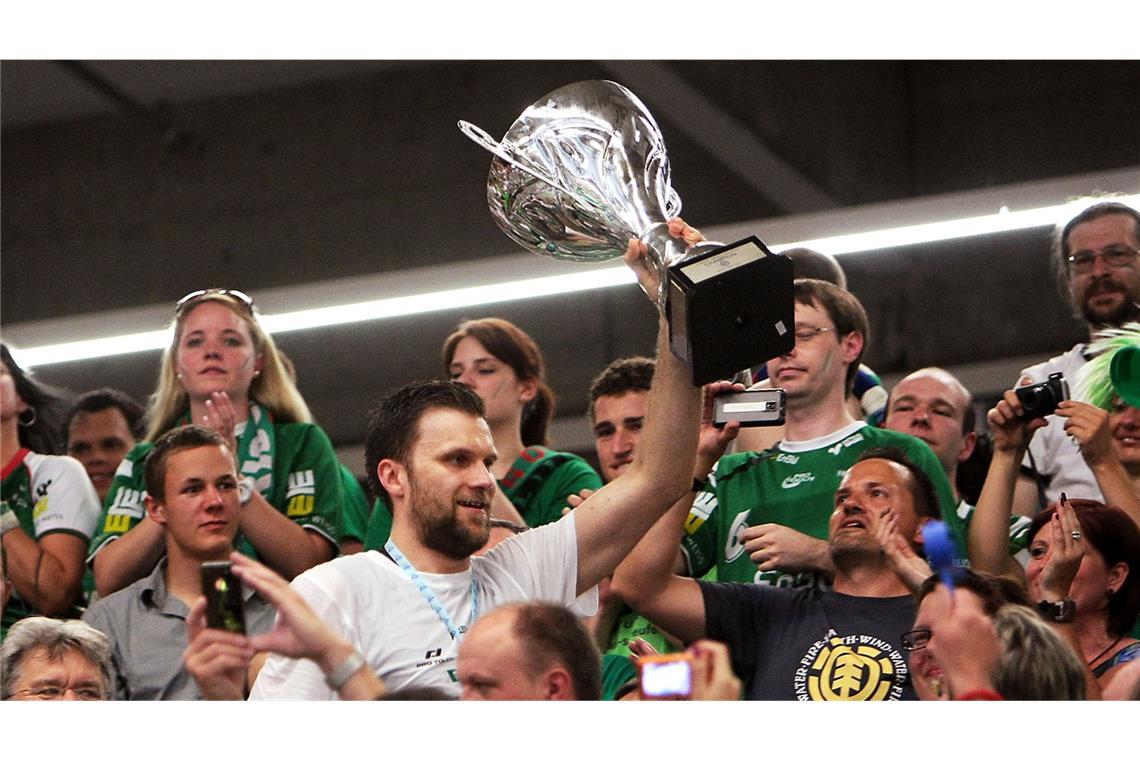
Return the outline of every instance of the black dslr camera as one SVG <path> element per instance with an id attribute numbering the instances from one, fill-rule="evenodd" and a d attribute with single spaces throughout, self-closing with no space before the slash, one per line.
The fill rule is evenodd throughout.
<path id="1" fill-rule="evenodd" d="M 1070 398 L 1068 383 L 1060 373 L 1051 373 L 1047 380 L 1036 384 L 1026 386 L 1014 389 L 1022 407 L 1022 418 L 1027 419 L 1039 418 L 1054 413 L 1059 403 Z"/>

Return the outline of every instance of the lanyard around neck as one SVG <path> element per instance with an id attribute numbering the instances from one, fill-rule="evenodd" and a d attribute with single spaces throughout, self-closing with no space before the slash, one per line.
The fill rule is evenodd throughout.
<path id="1" fill-rule="evenodd" d="M 470 591 L 472 607 L 470 617 L 467 625 L 457 627 L 444 607 L 435 594 L 416 570 L 396 546 L 390 537 L 385 545 L 385 549 L 389 555 L 418 589 L 424 599 L 444 624 L 453 639 L 459 640 L 477 618 L 479 613 L 479 599 L 477 582 L 473 570 L 471 572 L 471 586 Z"/>

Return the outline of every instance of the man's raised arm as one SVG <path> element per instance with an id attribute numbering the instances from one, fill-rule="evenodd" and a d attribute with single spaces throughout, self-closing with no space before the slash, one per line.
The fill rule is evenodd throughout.
<path id="1" fill-rule="evenodd" d="M 578 549 L 578 592 L 582 593 L 610 574 L 651 527 L 690 487 L 700 419 L 700 389 L 693 385 L 690 371 L 669 349 L 667 327 L 664 316 L 660 316 L 656 368 L 648 398 L 648 407 L 637 456 L 624 474 L 598 491 L 574 510 Z"/>
<path id="2" fill-rule="evenodd" d="M 647 412 L 636 458 L 624 474 L 601 489 L 574 510 L 577 539 L 578 569 L 577 590 L 582 593 L 610 574 L 649 529 L 690 487 L 700 419 L 701 393 L 693 384 L 690 371 L 670 350 L 665 315 L 658 313 L 657 364 L 647 402 Z M 645 245 L 632 240 L 625 261 L 635 271 L 648 295 L 658 293 L 654 276 L 645 262 Z"/>

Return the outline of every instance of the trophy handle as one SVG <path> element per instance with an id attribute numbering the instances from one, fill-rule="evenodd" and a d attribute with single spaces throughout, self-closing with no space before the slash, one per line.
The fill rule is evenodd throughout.
<path id="1" fill-rule="evenodd" d="M 556 179 L 528 161 L 522 155 L 510 153 L 502 144 L 497 142 L 487 133 L 476 125 L 464 120 L 458 120 L 458 126 L 462 132 L 475 142 L 501 159 L 524 172 L 546 183 L 563 192 L 574 194 L 572 190 L 566 188 Z"/>

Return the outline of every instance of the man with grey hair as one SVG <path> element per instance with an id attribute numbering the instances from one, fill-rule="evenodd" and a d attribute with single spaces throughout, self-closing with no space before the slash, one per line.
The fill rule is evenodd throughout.
<path id="1" fill-rule="evenodd" d="M 1083 319 L 1091 336 L 1103 329 L 1117 327 L 1140 318 L 1140 263 L 1136 260 L 1140 247 L 1140 212 L 1119 202 L 1101 202 L 1087 208 L 1056 231 L 1052 260 L 1061 287 L 1067 295 L 1075 315 Z M 1057 501 L 1063 490 L 1068 496 L 1104 500 L 1095 478 L 1066 429 L 1069 421 L 1062 415 L 1049 415 L 1047 426 L 1033 435 L 1014 494 L 1014 513 L 1031 517 L 1040 510 L 1042 502 L 1039 489 L 1047 502 Z M 1062 373 L 1072 389 L 1078 371 L 1087 361 L 1087 343 L 1078 343 L 1065 353 L 1022 370 L 1017 386 L 1045 381 L 1053 373 Z"/>
<path id="2" fill-rule="evenodd" d="M 112 694 L 110 649 L 106 636 L 82 621 L 33 616 L 19 621 L 12 626 L 0 649 L 0 669 L 3 673 L 0 700 L 108 700 Z"/>

